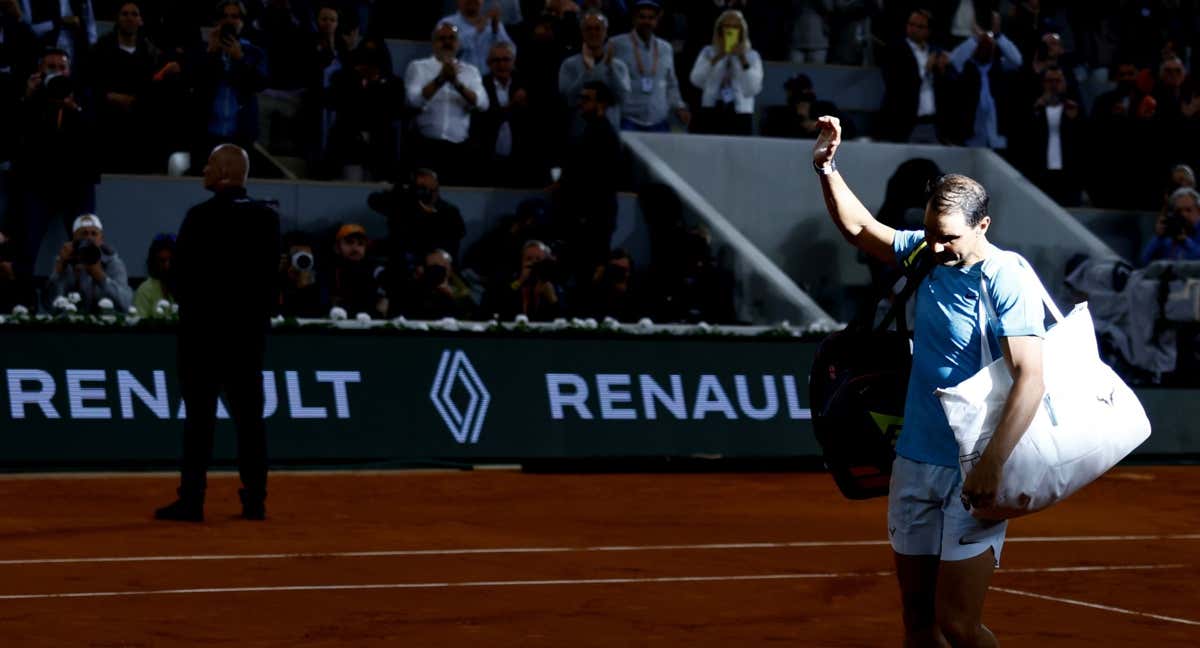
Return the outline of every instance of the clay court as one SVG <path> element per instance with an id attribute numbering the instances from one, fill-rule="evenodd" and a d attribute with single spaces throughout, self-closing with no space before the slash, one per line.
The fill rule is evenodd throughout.
<path id="1" fill-rule="evenodd" d="M 239 520 L 234 476 L 214 476 L 204 525 L 154 522 L 149 514 L 172 496 L 175 476 L 11 476 L 0 479 L 0 646 L 483 646 L 705 645 L 898 646 L 901 630 L 897 595 L 884 528 L 885 500 L 852 502 L 841 499 L 828 476 L 820 473 L 543 475 L 504 469 L 469 472 L 275 473 L 265 524 Z M 984 617 L 1006 646 L 1200 646 L 1200 469 L 1193 467 L 1124 467 L 1113 472 L 1056 508 L 1013 523 Z"/>

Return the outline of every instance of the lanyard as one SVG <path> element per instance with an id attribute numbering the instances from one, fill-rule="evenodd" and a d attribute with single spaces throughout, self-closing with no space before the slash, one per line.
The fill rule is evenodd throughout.
<path id="1" fill-rule="evenodd" d="M 629 37 L 639 75 L 642 77 L 647 77 L 642 60 L 640 50 L 640 43 L 633 32 L 630 32 Z M 652 78 L 656 77 L 659 60 L 658 59 L 658 39 L 652 35 L 651 38 L 651 56 L 653 60 L 653 64 L 649 76 Z"/>

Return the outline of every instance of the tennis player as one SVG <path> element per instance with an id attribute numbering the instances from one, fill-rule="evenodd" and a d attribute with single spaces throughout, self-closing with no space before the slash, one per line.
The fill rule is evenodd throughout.
<path id="1" fill-rule="evenodd" d="M 993 571 L 998 566 L 1008 522 L 977 519 L 970 508 L 985 508 L 993 502 L 1006 460 L 1030 424 L 1043 395 L 1042 342 L 1045 315 L 1035 275 L 1020 256 L 998 249 L 986 240 L 990 222 L 987 191 L 974 179 L 952 173 L 933 181 L 924 217 L 924 231 L 898 231 L 877 221 L 851 191 L 833 161 L 843 133 L 838 118 L 823 116 L 818 119 L 821 130 L 814 148 L 813 162 L 832 221 L 850 243 L 887 263 L 896 264 L 926 242 L 936 264 L 916 290 L 913 367 L 907 393 L 903 430 L 897 443 L 889 494 L 888 527 L 902 596 L 906 646 L 984 647 L 998 645 L 995 637 L 982 623 L 983 604 Z M 981 370 L 981 335 L 987 334 L 995 358 L 1001 350 L 1015 381 L 993 437 L 963 482 L 957 443 L 933 390 L 958 384 Z M 980 326 L 981 286 L 985 286 L 995 311 L 984 332 Z"/>

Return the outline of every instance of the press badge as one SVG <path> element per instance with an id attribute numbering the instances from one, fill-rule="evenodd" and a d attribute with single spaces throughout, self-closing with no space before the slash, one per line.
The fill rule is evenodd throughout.
<path id="1" fill-rule="evenodd" d="M 721 101 L 724 103 L 735 103 L 737 97 L 733 88 L 727 86 L 722 88 L 720 92 Z"/>
<path id="2" fill-rule="evenodd" d="M 654 79 L 649 77 L 641 77 L 641 89 L 643 93 L 649 93 L 653 92 L 654 86 Z"/>

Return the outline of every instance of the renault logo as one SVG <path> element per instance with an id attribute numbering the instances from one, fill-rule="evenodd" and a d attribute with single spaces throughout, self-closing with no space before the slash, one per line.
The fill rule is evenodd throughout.
<path id="1" fill-rule="evenodd" d="M 446 350 L 442 354 L 434 381 L 430 393 L 430 397 L 436 409 L 458 443 L 463 444 L 477 444 L 490 401 L 490 395 L 473 366 L 463 351 L 459 350 L 454 351 Z M 451 396 L 457 384 L 468 393 L 469 397 L 464 413 Z"/>

